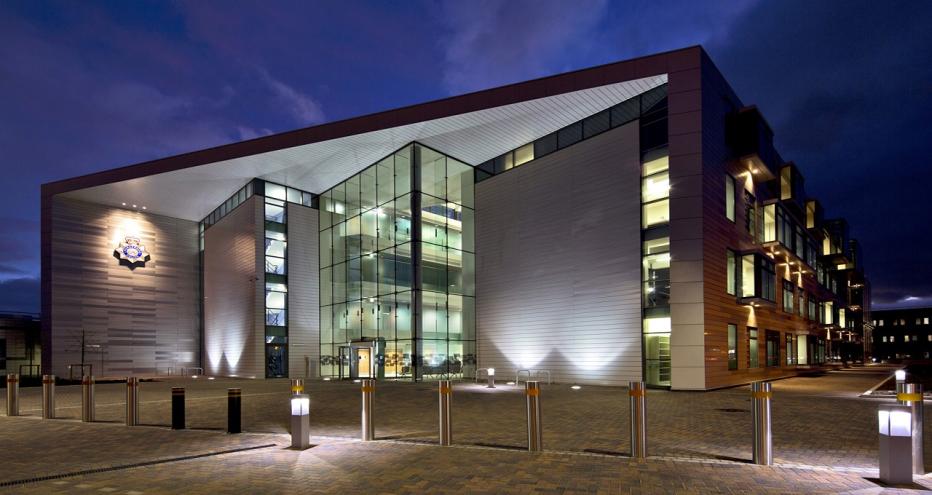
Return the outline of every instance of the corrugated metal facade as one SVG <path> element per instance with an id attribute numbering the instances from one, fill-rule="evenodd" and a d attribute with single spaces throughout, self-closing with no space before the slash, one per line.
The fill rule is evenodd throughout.
<path id="1" fill-rule="evenodd" d="M 288 248 L 287 252 L 288 280 L 288 338 L 289 376 L 293 378 L 301 377 L 316 378 L 319 374 L 320 344 L 319 269 L 319 210 L 291 203 L 287 204 L 287 236 Z"/>

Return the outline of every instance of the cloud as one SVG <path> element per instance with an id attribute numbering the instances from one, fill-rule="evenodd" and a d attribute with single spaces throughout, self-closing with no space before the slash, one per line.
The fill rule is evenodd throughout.
<path id="1" fill-rule="evenodd" d="M 38 278 L 18 278 L 7 280 L 0 280 L 0 311 L 6 311 L 36 313 L 40 312 L 40 284 Z"/>
<path id="2" fill-rule="evenodd" d="M 442 4 L 440 18 L 446 23 L 450 34 L 440 43 L 444 47 L 445 57 L 441 80 L 449 93 L 456 94 L 550 74 L 553 65 L 565 65 L 561 61 L 569 54 L 585 52 L 592 48 L 597 40 L 591 35 L 602 18 L 606 15 L 606 0 L 581 0 L 568 9 L 568 4 L 551 1 L 518 0 L 506 2 L 485 0 L 467 2 L 449 1 Z"/>
<path id="3" fill-rule="evenodd" d="M 325 120 L 324 114 L 319 103 L 314 99 L 279 80 L 275 78 L 265 69 L 261 68 L 256 68 L 261 78 L 278 100 L 290 113 L 297 124 L 304 126 L 320 123 Z"/>

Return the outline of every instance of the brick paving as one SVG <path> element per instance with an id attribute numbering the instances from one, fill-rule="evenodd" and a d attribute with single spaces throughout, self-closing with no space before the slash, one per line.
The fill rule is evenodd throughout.
<path id="1" fill-rule="evenodd" d="M 492 390 L 466 382 L 456 384 L 454 399 L 454 448 L 442 448 L 426 444 L 437 440 L 436 384 L 378 383 L 375 404 L 377 442 L 365 444 L 354 440 L 359 434 L 359 384 L 309 381 L 314 449 L 300 453 L 286 449 L 288 381 L 170 380 L 143 383 L 140 389 L 142 424 L 170 425 L 170 387 L 182 384 L 188 388 L 187 414 L 190 431 L 176 432 L 163 427 L 123 427 L 123 384 L 102 384 L 97 386 L 98 424 L 0 417 L 0 437 L 6 447 L 0 457 L 0 482 L 195 455 L 218 454 L 184 461 L 49 480 L 10 488 L 11 493 L 70 493 L 81 490 L 151 493 L 210 493 L 221 492 L 276 493 L 297 482 L 303 491 L 339 491 L 363 489 L 375 493 L 737 493 L 835 493 L 847 491 L 880 492 L 881 488 L 865 478 L 877 477 L 876 405 L 881 401 L 857 397 L 884 377 L 867 369 L 774 381 L 773 417 L 775 468 L 749 466 L 751 419 L 748 387 L 708 392 L 648 392 L 649 461 L 640 463 L 627 458 L 627 398 L 624 389 L 586 386 L 576 392 L 565 385 L 542 386 L 545 453 L 534 455 L 514 449 L 482 447 L 524 447 L 526 440 L 523 394 L 521 388 L 504 385 Z M 245 435 L 223 435 L 226 411 L 225 389 L 230 385 L 243 388 Z M 80 386 L 58 388 L 58 417 L 77 418 L 80 413 Z M 21 404 L 23 414 L 39 416 L 40 389 L 23 389 Z M 277 446 L 236 453 L 219 452 L 272 443 Z M 932 487 L 932 479 L 916 478 L 920 485 Z M 932 452 L 932 435 L 927 435 L 927 452 Z"/>

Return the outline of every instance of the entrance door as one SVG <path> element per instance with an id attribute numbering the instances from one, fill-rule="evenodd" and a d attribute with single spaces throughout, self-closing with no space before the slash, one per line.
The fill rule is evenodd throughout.
<path id="1" fill-rule="evenodd" d="M 350 346 L 339 346 L 339 379 L 351 378 L 353 367 L 355 366 L 351 366 L 350 351 Z"/>
<path id="2" fill-rule="evenodd" d="M 371 378 L 371 348 L 367 347 L 359 347 L 354 349 L 355 353 L 357 375 L 352 378 Z"/>

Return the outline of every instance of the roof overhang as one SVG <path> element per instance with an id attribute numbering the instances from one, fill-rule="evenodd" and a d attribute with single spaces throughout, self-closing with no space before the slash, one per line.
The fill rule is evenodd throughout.
<path id="1" fill-rule="evenodd" d="M 678 65 L 690 65 L 701 52 L 699 46 L 502 87 L 227 145 L 43 185 L 43 199 L 55 195 L 119 207 L 124 203 L 146 206 L 148 212 L 196 221 L 200 220 L 249 180 L 256 177 L 315 193 L 321 193 L 410 142 L 417 141 L 472 165 L 476 165 L 667 82 L 667 74 Z"/>

